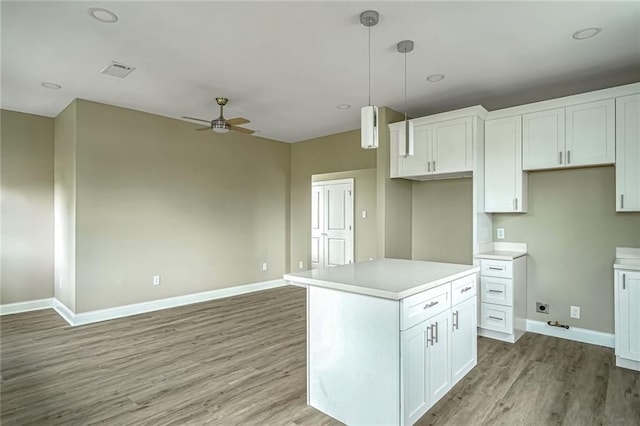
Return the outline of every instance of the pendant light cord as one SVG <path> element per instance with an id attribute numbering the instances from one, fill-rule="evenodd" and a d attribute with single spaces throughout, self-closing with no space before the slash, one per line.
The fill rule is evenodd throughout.
<path id="1" fill-rule="evenodd" d="M 405 111 L 405 123 L 407 120 L 407 53 L 405 49 L 404 56 L 404 78 L 405 82 L 404 87 L 404 91 Z"/>
<path id="2" fill-rule="evenodd" d="M 368 105 L 371 106 L 371 26 L 369 26 L 368 29 Z"/>

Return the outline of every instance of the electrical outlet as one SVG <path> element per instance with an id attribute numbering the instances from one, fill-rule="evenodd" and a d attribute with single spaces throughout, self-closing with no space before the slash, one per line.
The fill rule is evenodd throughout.
<path id="1" fill-rule="evenodd" d="M 363 219 L 365 219 L 367 217 L 367 213 L 366 210 L 362 210 L 362 213 L 361 214 Z"/>
<path id="2" fill-rule="evenodd" d="M 298 265 L 300 270 L 304 269 L 304 263 L 303 261 L 299 261 L 299 264 Z"/>
<path id="3" fill-rule="evenodd" d="M 262 265 L 262 271 L 266 271 L 268 270 L 268 266 L 267 262 L 263 262 Z"/>
<path id="4" fill-rule="evenodd" d="M 505 237 L 505 235 L 504 228 L 497 228 L 497 239 L 504 239 Z"/>
<path id="5" fill-rule="evenodd" d="M 549 305 L 545 303 L 540 302 L 536 302 L 536 312 L 547 314 L 549 313 Z"/>
<path id="6" fill-rule="evenodd" d="M 153 275 L 153 285 L 155 286 L 160 285 L 160 277 L 159 275 L 155 275 L 154 277 Z"/>
<path id="7" fill-rule="evenodd" d="M 571 318 L 580 319 L 580 306 L 571 306 L 570 309 L 570 316 Z"/>

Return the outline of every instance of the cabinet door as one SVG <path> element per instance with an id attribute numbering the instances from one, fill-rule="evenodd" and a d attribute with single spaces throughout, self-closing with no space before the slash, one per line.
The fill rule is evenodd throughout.
<path id="1" fill-rule="evenodd" d="M 429 349 L 427 343 L 431 341 L 431 336 L 432 330 L 429 326 L 429 321 L 425 321 L 407 330 L 401 332 L 401 355 L 402 393 L 401 397 L 402 413 L 405 425 L 410 425 L 416 422 L 429 408 L 429 392 L 427 378 L 428 353 Z"/>
<path id="2" fill-rule="evenodd" d="M 602 101 L 589 103 L 566 108 L 566 167 L 577 166 L 607 164 L 613 164 L 615 160 L 615 109 L 614 98 Z"/>
<path id="3" fill-rule="evenodd" d="M 521 116 L 485 121 L 485 212 L 526 212 L 526 195 L 527 175 L 522 171 L 521 138 Z"/>
<path id="4" fill-rule="evenodd" d="M 414 126 L 414 155 L 412 156 L 398 158 L 398 176 L 416 176 L 428 174 L 430 170 L 431 150 L 431 127 L 427 125 Z M 398 144 L 399 142 L 400 138 L 398 138 Z"/>
<path id="5" fill-rule="evenodd" d="M 451 359 L 452 387 L 460 380 L 472 369 L 476 366 L 477 362 L 477 299 L 474 297 L 456 305 L 452 309 Z"/>
<path id="6" fill-rule="evenodd" d="M 560 167 L 564 166 L 566 159 L 564 152 L 565 148 L 565 108 L 561 108 L 529 114 L 524 114 L 522 118 L 523 132 L 522 136 L 523 146 L 523 170 L 547 169 Z"/>
<path id="7" fill-rule="evenodd" d="M 429 320 L 432 336 L 427 358 L 428 362 L 427 372 L 429 387 L 429 407 L 432 406 L 450 390 L 451 386 L 451 347 L 450 338 L 451 316 L 451 310 L 448 310 L 435 316 Z"/>
<path id="8" fill-rule="evenodd" d="M 432 125 L 433 133 L 433 160 L 431 166 L 431 171 L 438 174 L 445 173 L 468 171 L 473 171 L 472 158 L 472 117 L 466 117 L 466 118 L 451 120 Z"/>
<path id="9" fill-rule="evenodd" d="M 616 315 L 617 319 L 615 333 L 615 337 L 616 355 L 629 360 L 640 361 L 640 272 L 624 271 L 617 271 L 617 299 L 616 307 L 617 311 Z"/>
<path id="10" fill-rule="evenodd" d="M 640 211 L 640 94 L 616 98 L 616 211 Z"/>

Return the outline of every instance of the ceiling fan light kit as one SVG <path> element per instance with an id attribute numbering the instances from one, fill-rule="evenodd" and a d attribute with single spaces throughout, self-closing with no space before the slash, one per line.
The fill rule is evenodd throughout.
<path id="1" fill-rule="evenodd" d="M 223 108 L 228 103 L 228 99 L 223 97 L 216 97 L 216 102 L 220 108 L 220 113 L 219 117 L 211 121 L 198 118 L 184 116 L 181 118 L 209 123 L 211 126 L 195 129 L 200 131 L 205 130 L 212 130 L 217 133 L 222 134 L 227 133 L 230 131 L 235 131 L 240 133 L 251 134 L 255 133 L 255 131 L 241 127 L 239 125 L 251 122 L 245 118 L 238 117 L 226 120 L 223 115 Z"/>
<path id="2" fill-rule="evenodd" d="M 360 18 L 360 23 L 364 26 L 368 28 L 368 91 L 369 100 L 368 105 L 361 109 L 361 147 L 365 149 L 374 149 L 378 147 L 378 108 L 371 104 L 371 27 L 376 25 L 379 20 L 379 15 L 377 11 L 369 10 L 361 13 Z"/>

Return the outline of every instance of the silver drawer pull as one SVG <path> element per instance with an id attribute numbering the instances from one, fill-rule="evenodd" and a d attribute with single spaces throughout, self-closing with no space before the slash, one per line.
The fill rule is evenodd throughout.
<path id="1" fill-rule="evenodd" d="M 487 290 L 491 293 L 503 293 L 503 291 L 498 290 L 494 290 L 491 289 Z"/>
<path id="2" fill-rule="evenodd" d="M 498 317 L 492 316 L 490 316 L 487 318 L 501 321 L 503 321 L 503 319 Z"/>
<path id="3" fill-rule="evenodd" d="M 502 267 L 489 267 L 488 269 L 491 270 L 502 271 L 505 269 Z"/>
<path id="4" fill-rule="evenodd" d="M 436 322 L 430 327 L 434 327 L 434 332 L 432 332 L 433 339 L 435 340 L 435 343 L 438 343 L 438 322 Z"/>
<path id="5" fill-rule="evenodd" d="M 464 287 L 466 288 L 461 289 L 461 293 L 464 293 L 472 289 L 472 287 L 470 286 L 468 287 Z"/>
<path id="6" fill-rule="evenodd" d="M 423 309 L 427 309 L 432 307 L 438 304 L 439 302 L 440 301 L 436 301 L 432 302 L 428 304 L 424 305 Z"/>

